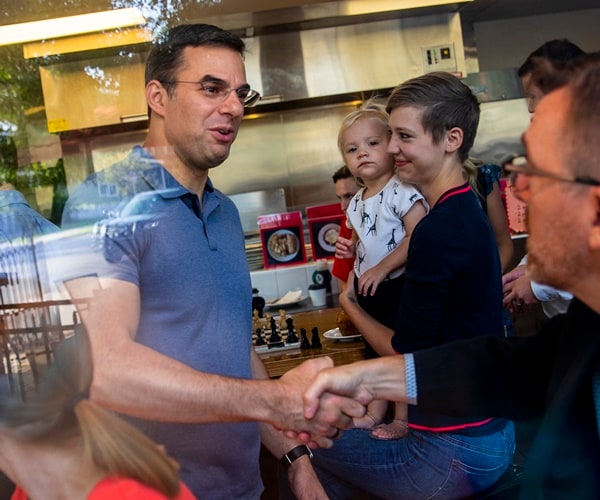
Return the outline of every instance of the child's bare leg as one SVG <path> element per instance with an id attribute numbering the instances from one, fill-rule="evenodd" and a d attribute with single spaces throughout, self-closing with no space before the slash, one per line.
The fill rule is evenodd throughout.
<path id="1" fill-rule="evenodd" d="M 392 422 L 388 424 L 381 424 L 375 427 L 370 434 L 374 439 L 387 440 L 392 440 L 404 438 L 408 433 L 407 410 L 407 405 L 403 403 L 396 403 L 394 406 L 394 416 Z"/>
<path id="2" fill-rule="evenodd" d="M 371 429 L 379 424 L 383 421 L 388 405 L 388 401 L 382 400 L 374 400 L 368 405 L 367 412 L 362 418 L 356 418 L 353 420 L 355 428 Z"/>

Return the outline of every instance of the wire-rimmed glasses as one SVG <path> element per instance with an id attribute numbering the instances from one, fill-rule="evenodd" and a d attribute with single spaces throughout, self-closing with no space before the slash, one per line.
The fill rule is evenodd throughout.
<path id="1" fill-rule="evenodd" d="M 254 90 L 247 84 L 234 89 L 227 86 L 224 82 L 218 81 L 195 81 L 173 80 L 163 80 L 161 84 L 190 84 L 197 85 L 199 90 L 206 98 L 220 102 L 225 101 L 231 92 L 235 92 L 241 103 L 246 107 L 250 107 L 255 105 L 260 100 L 261 96 L 259 92 Z"/>

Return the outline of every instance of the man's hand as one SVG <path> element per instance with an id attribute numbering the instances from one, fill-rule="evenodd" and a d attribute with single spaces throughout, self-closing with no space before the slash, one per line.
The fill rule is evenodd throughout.
<path id="1" fill-rule="evenodd" d="M 363 416 L 366 410 L 363 405 L 349 398 L 332 394 L 323 395 L 317 408 L 312 413 L 310 419 L 306 419 L 304 415 L 304 404 L 303 395 L 321 370 L 333 367 L 333 361 L 329 357 L 312 358 L 284 374 L 280 379 L 274 382 L 279 384 L 282 396 L 273 402 L 274 417 L 272 421 L 276 427 L 291 432 L 286 434 L 312 446 L 329 447 L 333 444 L 333 440 L 340 436 L 340 430 L 351 426 L 352 418 Z"/>
<path id="2" fill-rule="evenodd" d="M 523 307 L 539 303 L 532 290 L 530 277 L 525 265 L 520 265 L 503 276 L 503 305 L 508 308 L 512 314 L 522 312 Z"/>
<path id="3" fill-rule="evenodd" d="M 374 398 L 374 396 L 364 383 L 364 377 L 368 372 L 369 368 L 366 366 L 364 361 L 355 363 L 321 371 L 313 383 L 304 394 L 304 416 L 308 419 L 312 419 L 322 411 L 321 406 L 334 394 L 347 397 L 359 403 L 364 409 Z M 353 415 L 357 417 L 364 415 L 364 410 L 362 415 Z"/>

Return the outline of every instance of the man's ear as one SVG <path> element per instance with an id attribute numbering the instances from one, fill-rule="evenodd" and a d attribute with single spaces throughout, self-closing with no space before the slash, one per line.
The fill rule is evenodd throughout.
<path id="1" fill-rule="evenodd" d="M 146 98 L 149 108 L 155 113 L 159 115 L 164 115 L 164 107 L 166 99 L 168 98 L 166 89 L 163 87 L 161 83 L 156 80 L 151 80 L 146 86 L 145 93 L 146 91 Z"/>
<path id="2" fill-rule="evenodd" d="M 456 152 L 461 146 L 463 142 L 464 133 L 462 129 L 458 127 L 455 127 L 446 132 L 446 151 L 450 153 Z"/>
<path id="3" fill-rule="evenodd" d="M 591 190 L 590 198 L 593 205 L 593 216 L 592 223 L 590 227 L 590 233 L 589 240 L 590 248 L 594 251 L 600 251 L 600 187 L 592 187 Z"/>

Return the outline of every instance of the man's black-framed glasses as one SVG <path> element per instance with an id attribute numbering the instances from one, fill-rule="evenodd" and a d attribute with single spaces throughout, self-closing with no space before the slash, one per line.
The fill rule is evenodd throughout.
<path id="1" fill-rule="evenodd" d="M 569 176 L 558 174 L 540 169 L 530 166 L 525 155 L 513 155 L 503 162 L 503 166 L 504 174 L 513 186 L 516 186 L 517 176 L 522 175 L 529 177 L 535 176 L 538 177 L 543 177 L 556 180 L 556 181 L 579 184 L 591 186 L 600 186 L 600 181 L 590 177 Z"/>
<path id="2" fill-rule="evenodd" d="M 244 107 L 249 107 L 254 106 L 260 100 L 261 96 L 259 92 L 254 90 L 248 85 L 244 85 L 234 89 L 227 86 L 224 82 L 218 81 L 194 81 L 172 80 L 163 80 L 161 84 L 192 84 L 197 86 L 199 91 L 207 98 L 219 102 L 225 101 L 232 91 L 234 92 Z"/>

